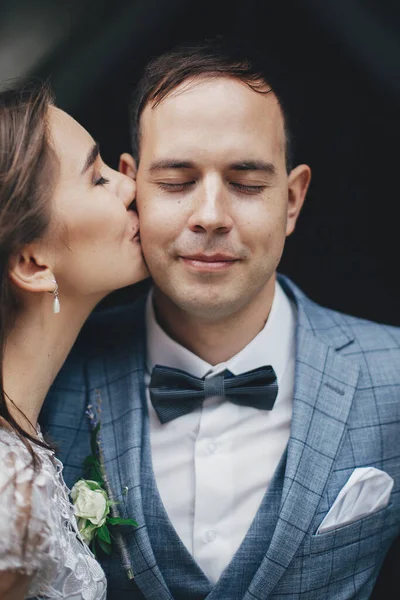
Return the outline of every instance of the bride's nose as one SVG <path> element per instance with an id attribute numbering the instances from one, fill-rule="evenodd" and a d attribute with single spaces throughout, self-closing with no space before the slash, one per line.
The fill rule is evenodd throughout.
<path id="1" fill-rule="evenodd" d="M 135 199 L 136 191 L 136 181 L 129 177 L 118 172 L 117 193 L 118 196 L 127 209 Z"/>

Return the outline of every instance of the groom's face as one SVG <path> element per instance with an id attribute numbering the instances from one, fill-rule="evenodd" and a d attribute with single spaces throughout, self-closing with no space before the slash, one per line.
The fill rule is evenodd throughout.
<path id="1" fill-rule="evenodd" d="M 237 79 L 224 78 L 200 79 L 185 83 L 165 98 L 155 109 L 148 104 L 141 117 L 140 161 L 137 177 L 137 201 L 140 218 L 141 240 L 147 264 L 159 291 L 183 311 L 207 320 L 219 319 L 233 314 L 251 302 L 265 288 L 272 285 L 275 271 L 283 250 L 285 238 L 293 229 L 297 214 L 290 210 L 288 179 L 285 164 L 285 139 L 283 117 L 277 100 L 273 93 L 259 94 Z"/>

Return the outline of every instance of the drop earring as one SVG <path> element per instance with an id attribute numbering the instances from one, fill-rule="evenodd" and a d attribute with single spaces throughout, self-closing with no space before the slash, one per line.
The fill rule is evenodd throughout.
<path id="1" fill-rule="evenodd" d="M 60 311 L 60 305 L 59 298 L 58 285 L 56 281 L 54 280 L 52 280 L 56 287 L 52 293 L 53 293 L 53 312 L 54 314 L 58 314 Z"/>

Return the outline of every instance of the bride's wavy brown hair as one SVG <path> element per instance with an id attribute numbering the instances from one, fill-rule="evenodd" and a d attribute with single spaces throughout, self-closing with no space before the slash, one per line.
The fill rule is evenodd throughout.
<path id="1" fill-rule="evenodd" d="M 17 84 L 0 91 L 0 421 L 6 422 L 21 438 L 30 451 L 34 460 L 34 454 L 30 442 L 46 447 L 48 446 L 25 431 L 10 413 L 10 405 L 15 406 L 12 399 L 8 397 L 4 385 L 3 363 L 6 339 L 20 308 L 15 290 L 9 276 L 11 259 L 25 246 L 41 238 L 49 226 L 51 207 L 51 198 L 54 187 L 57 158 L 51 145 L 48 120 L 49 108 L 53 103 L 53 97 L 47 85 L 39 84 Z"/>

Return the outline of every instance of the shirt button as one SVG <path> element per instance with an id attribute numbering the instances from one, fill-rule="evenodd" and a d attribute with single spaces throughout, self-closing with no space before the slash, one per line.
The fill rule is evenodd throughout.
<path id="1" fill-rule="evenodd" d="M 216 537 L 216 532 L 213 530 L 208 530 L 205 534 L 205 539 L 206 541 L 211 543 L 211 542 L 215 541 Z"/>
<path id="2" fill-rule="evenodd" d="M 211 442 L 208 446 L 208 449 L 211 454 L 213 454 L 217 451 L 218 447 L 218 446 L 215 442 Z"/>

